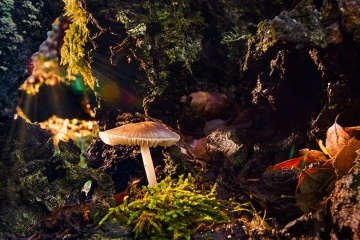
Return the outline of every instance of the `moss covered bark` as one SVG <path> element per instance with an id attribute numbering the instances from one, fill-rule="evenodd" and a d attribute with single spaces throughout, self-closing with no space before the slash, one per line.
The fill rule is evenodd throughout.
<path id="1" fill-rule="evenodd" d="M 89 180 L 92 180 L 95 185 L 102 189 L 104 195 L 111 197 L 114 193 L 113 183 L 111 177 L 100 171 L 96 171 L 92 169 L 84 169 L 77 165 L 80 159 L 80 149 L 72 142 L 60 142 L 59 147 L 60 151 L 55 153 L 51 134 L 41 128 L 36 124 L 29 124 L 19 117 L 19 119 L 0 124 L 0 143 L 2 150 L 0 158 L 0 238 L 4 239 L 8 236 L 28 236 L 28 229 L 34 226 L 48 214 L 58 208 L 69 205 L 79 204 L 82 186 Z M 58 220 L 64 220 L 60 216 Z M 57 228 L 63 228 L 60 224 Z"/>
<path id="2" fill-rule="evenodd" d="M 17 101 L 17 90 L 30 73 L 30 58 L 33 53 L 37 51 L 42 41 L 46 40 L 46 32 L 51 29 L 52 22 L 61 14 L 63 6 L 60 0 L 56 1 L 46 0 L 34 1 L 28 0 L 24 1 L 20 0 L 5 0 L 0 3 L 0 39 L 1 43 L 0 48 L 0 118 L 12 117 L 15 112 Z"/>

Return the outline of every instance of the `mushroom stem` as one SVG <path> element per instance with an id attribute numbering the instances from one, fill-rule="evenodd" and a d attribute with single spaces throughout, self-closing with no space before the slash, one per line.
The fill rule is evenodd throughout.
<path id="1" fill-rule="evenodd" d="M 154 187 L 157 182 L 153 163 L 151 156 L 150 151 L 148 146 L 140 146 L 142 156 L 146 174 L 147 176 L 148 182 L 151 187 Z"/>

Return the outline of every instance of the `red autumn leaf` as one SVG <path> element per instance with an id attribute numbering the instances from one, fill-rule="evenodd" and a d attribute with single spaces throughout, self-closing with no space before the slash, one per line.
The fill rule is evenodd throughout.
<path id="1" fill-rule="evenodd" d="M 357 154 L 356 151 L 360 149 L 360 141 L 355 139 L 356 138 L 353 138 L 349 140 L 347 145 L 343 146 L 339 151 L 334 160 L 333 165 L 333 166 L 336 170 L 337 176 L 341 176 L 345 174 L 351 169 L 354 164 L 355 159 L 357 158 Z"/>
<path id="2" fill-rule="evenodd" d="M 304 156 L 296 158 L 295 158 L 288 160 L 285 161 L 277 164 L 273 166 L 268 167 L 267 170 L 272 170 L 272 171 L 285 169 L 289 169 L 289 170 L 293 168 L 293 167 L 297 167 L 302 168 L 305 166 L 305 160 Z"/>
<path id="3" fill-rule="evenodd" d="M 267 170 L 276 170 L 287 169 L 291 169 L 295 167 L 302 169 L 312 163 L 319 162 L 323 162 L 328 160 L 324 154 L 322 152 L 314 150 L 302 150 L 302 153 L 304 153 L 304 156 L 287 160 L 273 166 L 268 167 Z"/>
<path id="4" fill-rule="evenodd" d="M 346 146 L 351 137 L 351 135 L 347 132 L 339 125 L 336 123 L 337 117 L 335 121 L 335 122 L 327 131 L 326 137 L 326 141 L 325 145 L 328 152 L 331 156 L 332 157 L 336 156 L 341 147 Z"/>

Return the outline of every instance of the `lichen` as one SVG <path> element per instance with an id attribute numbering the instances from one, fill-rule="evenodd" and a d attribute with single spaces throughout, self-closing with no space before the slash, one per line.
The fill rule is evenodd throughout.
<path id="1" fill-rule="evenodd" d="M 152 239 L 176 239 L 181 238 L 190 239 L 191 233 L 196 231 L 201 226 L 208 226 L 215 224 L 227 223 L 229 218 L 222 203 L 216 199 L 216 184 L 210 188 L 206 189 L 205 185 L 202 184 L 200 177 L 193 177 L 189 174 L 186 179 L 183 174 L 179 179 L 166 178 L 154 187 L 144 187 L 140 190 L 133 188 L 130 196 L 125 197 L 123 203 L 115 208 L 111 208 L 109 212 L 100 223 L 100 227 L 107 220 L 112 221 L 116 220 L 123 224 L 125 223 L 134 227 L 135 238 L 140 238 L 147 234 Z"/>
<path id="2" fill-rule="evenodd" d="M 242 132 L 238 130 L 234 127 L 228 127 L 230 128 L 217 129 L 207 136 L 207 144 L 215 149 L 218 149 L 218 154 L 222 152 L 225 158 L 225 160 L 222 166 L 225 169 L 229 171 L 242 168 L 246 162 L 248 151 L 249 142 L 251 142 L 251 139 L 246 138 Z"/>
<path id="3" fill-rule="evenodd" d="M 77 0 L 63 0 L 65 4 L 65 16 L 69 16 L 72 22 L 69 27 L 65 32 L 64 41 L 63 45 L 61 49 L 61 60 L 60 64 L 64 65 L 68 64 L 67 71 L 69 75 L 81 74 L 84 79 L 84 82 L 92 89 L 94 89 L 94 83 L 95 79 L 93 75 L 91 69 L 89 52 L 90 38 L 90 33 L 87 27 L 88 19 L 86 12 L 79 4 Z"/>

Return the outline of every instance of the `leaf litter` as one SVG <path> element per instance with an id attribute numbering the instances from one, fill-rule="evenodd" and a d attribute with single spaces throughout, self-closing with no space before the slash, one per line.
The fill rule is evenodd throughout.
<path id="1" fill-rule="evenodd" d="M 296 203 L 305 214 L 319 208 L 322 200 L 330 194 L 334 187 L 335 182 L 344 175 L 351 172 L 358 156 L 358 153 L 360 149 L 360 141 L 356 137 L 356 131 L 360 130 L 360 126 L 348 127 L 342 127 L 337 123 L 338 115 L 335 120 L 334 124 L 328 128 L 326 135 L 325 146 L 323 146 L 322 141 L 318 140 L 319 146 L 322 151 L 305 149 L 299 151 L 303 156 L 284 161 L 273 166 L 268 167 L 266 171 L 278 171 L 284 169 L 293 169 L 299 171 L 298 183 L 295 192 Z"/>

